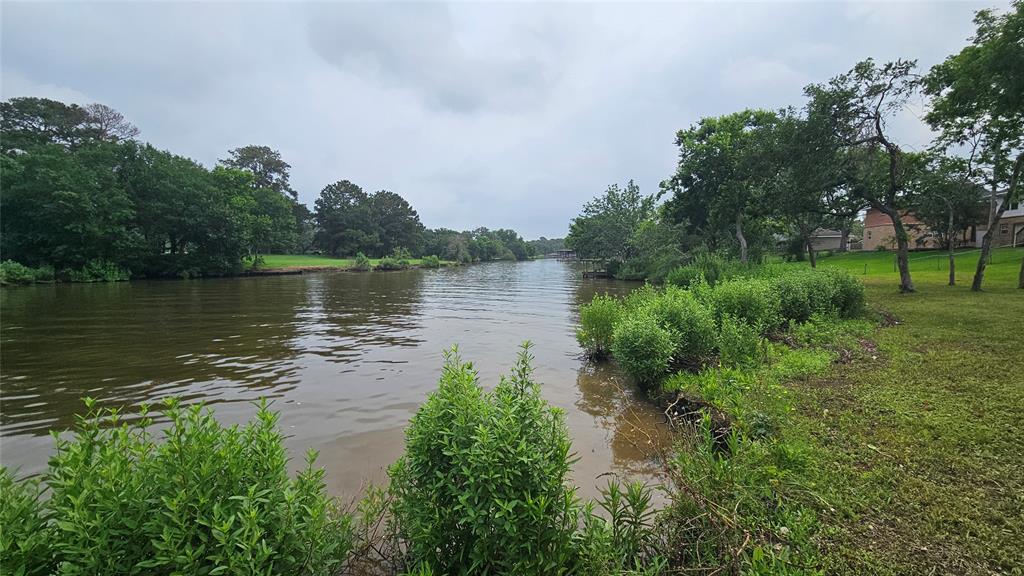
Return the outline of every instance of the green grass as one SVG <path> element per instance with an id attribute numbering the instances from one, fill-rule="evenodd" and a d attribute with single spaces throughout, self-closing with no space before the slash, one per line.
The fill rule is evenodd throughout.
<path id="1" fill-rule="evenodd" d="M 894 252 L 852 252 L 818 259 L 818 265 L 824 267 L 838 267 L 860 277 L 869 285 L 884 285 L 888 278 L 894 287 L 898 282 L 898 273 L 894 267 L 895 257 Z M 984 289 L 1015 288 L 1024 251 L 1024 247 L 994 249 L 989 265 L 986 269 Z M 948 280 L 948 254 L 941 251 L 910 252 L 909 258 L 911 274 L 915 283 L 924 286 L 945 285 Z M 979 254 L 977 249 L 957 251 L 956 260 L 957 284 L 971 285 Z M 808 266 L 806 262 L 792 264 Z"/>
<path id="2" fill-rule="evenodd" d="M 858 253 L 821 259 L 820 266 L 839 266 L 860 274 L 867 288 L 869 309 L 894 315 L 900 323 L 876 330 L 872 336 L 878 351 L 847 365 L 834 365 L 824 376 L 791 380 L 785 385 L 794 393 L 793 431 L 814 441 L 817 466 L 805 473 L 804 483 L 817 486 L 827 506 L 816 507 L 821 529 L 816 536 L 826 574 L 1024 574 L 1024 345 L 1024 291 L 1015 287 L 1024 249 L 1000 249 L 988 268 L 983 293 L 969 291 L 977 253 L 965 254 L 958 261 L 958 286 L 947 287 L 944 255 L 932 253 L 941 263 L 920 254 L 912 255 L 911 268 L 917 293 L 899 295 L 890 253 Z"/>
<path id="3" fill-rule="evenodd" d="M 269 269 L 299 267 L 326 267 L 349 268 L 355 265 L 355 258 L 340 258 L 318 255 L 286 255 L 272 254 L 263 256 L 263 269 Z M 414 266 L 422 264 L 422 259 L 410 258 L 409 263 Z M 380 259 L 369 259 L 373 266 L 379 265 Z"/>

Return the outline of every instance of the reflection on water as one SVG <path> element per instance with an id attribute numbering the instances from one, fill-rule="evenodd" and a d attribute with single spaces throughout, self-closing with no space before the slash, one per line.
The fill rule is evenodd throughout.
<path id="1" fill-rule="evenodd" d="M 0 456 L 4 464 L 30 474 L 42 471 L 52 445 L 47 430 L 70 427 L 85 395 L 112 406 L 125 406 L 129 413 L 169 395 L 214 404 L 222 422 L 242 422 L 254 412 L 251 402 L 263 396 L 276 402 L 293 456 L 310 447 L 319 449 L 333 491 L 352 494 L 368 481 L 383 481 L 386 467 L 402 453 L 404 425 L 436 383 L 444 349 L 457 344 L 463 357 L 473 362 L 487 388 L 512 366 L 520 342 L 533 341 L 536 373 L 548 400 L 564 409 L 579 459 L 573 474 L 584 495 L 593 495 L 597 477 L 606 473 L 649 478 L 655 469 L 648 456 L 650 442 L 657 444 L 657 412 L 634 396 L 615 369 L 582 362 L 574 336 L 577 305 L 599 292 L 625 292 L 631 285 L 582 279 L 569 265 L 554 260 L 387 273 L 330 273 L 272 277 L 25 287 L 0 291 L 2 398 L 0 405 Z"/>

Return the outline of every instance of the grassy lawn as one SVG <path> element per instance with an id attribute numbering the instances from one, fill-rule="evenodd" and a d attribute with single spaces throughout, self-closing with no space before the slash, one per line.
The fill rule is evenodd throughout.
<path id="1" fill-rule="evenodd" d="M 967 253 L 958 260 L 958 287 L 946 287 L 947 273 L 942 255 L 935 259 L 912 254 L 911 268 L 918 293 L 900 295 L 890 253 L 851 254 L 822 259 L 820 266 L 838 266 L 860 275 L 866 285 L 869 309 L 892 313 L 900 321 L 894 326 L 876 330 L 877 358 L 834 367 L 825 375 L 788 383 L 796 395 L 794 424 L 816 441 L 818 469 L 811 472 L 829 506 L 819 509 L 819 543 L 826 573 L 891 574 L 1024 574 L 1024 291 L 1015 287 L 1024 249 L 998 250 L 987 271 L 984 293 L 968 291 L 977 255 Z"/>
<path id="2" fill-rule="evenodd" d="M 328 256 L 316 255 L 287 255 L 274 254 L 263 256 L 264 263 L 263 267 L 267 269 L 302 267 L 327 267 L 348 268 L 354 266 L 355 262 L 353 258 L 337 258 Z M 422 263 L 422 259 L 409 259 L 410 264 L 414 265 L 418 265 Z M 371 264 L 375 266 L 380 263 L 380 259 L 370 259 Z"/>

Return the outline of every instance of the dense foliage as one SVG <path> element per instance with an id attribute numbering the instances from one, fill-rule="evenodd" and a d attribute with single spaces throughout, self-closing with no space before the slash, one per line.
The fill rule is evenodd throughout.
<path id="1" fill-rule="evenodd" d="M 292 246 L 297 233 L 292 200 L 273 190 L 259 186 L 252 171 L 226 167 L 207 169 L 193 161 L 121 136 L 135 133 L 128 124 L 98 130 L 95 119 L 86 109 L 38 98 L 16 98 L 2 103 L 0 177 L 4 181 L 0 207 L 3 213 L 0 249 L 5 257 L 30 267 L 51 266 L 59 278 L 82 280 L 139 276 L 188 276 L 231 273 L 240 269 L 243 258 Z"/>
<path id="2" fill-rule="evenodd" d="M 722 364 L 742 366 L 758 361 L 762 338 L 815 317 L 854 318 L 863 312 L 864 290 L 860 282 L 845 272 L 830 270 L 796 269 L 788 267 L 744 267 L 724 264 L 718 270 L 731 270 L 730 279 L 714 274 L 720 280 L 712 287 L 700 271 L 686 290 L 671 284 L 661 289 L 646 286 L 634 292 L 621 303 L 601 295 L 581 308 L 580 342 L 590 353 L 596 348 L 592 334 L 604 334 L 608 322 L 612 323 L 610 350 L 620 366 L 644 387 L 653 387 L 674 368 L 696 369 L 713 364 L 716 357 Z"/>
<path id="3" fill-rule="evenodd" d="M 260 263 L 261 254 L 319 252 L 346 258 L 360 252 L 376 258 L 403 249 L 416 256 L 430 255 L 461 262 L 530 258 L 535 250 L 514 231 L 481 228 L 471 231 L 426 230 L 408 202 L 393 191 L 368 193 L 346 179 L 324 187 L 312 213 L 299 201 L 289 181 L 290 166 L 277 151 L 263 145 L 234 148 L 214 169 L 135 140 L 139 131 L 114 110 L 98 104 L 85 107 L 39 98 L 15 98 L 0 103 L 0 174 L 3 184 L 0 200 L 0 252 L 8 259 L 30 268 L 52 269 L 57 280 L 87 281 L 147 277 L 224 275 L 242 271 L 246 261 Z M 12 269 L 5 284 L 25 281 Z"/>
<path id="4" fill-rule="evenodd" d="M 462 361 L 454 350 L 448 354 L 437 391 L 422 405 L 406 431 L 406 454 L 390 469 L 393 504 L 392 515 L 398 538 L 406 544 L 405 564 L 423 574 L 620 574 L 633 568 L 662 566 L 655 553 L 656 536 L 650 492 L 638 484 L 624 488 L 614 481 L 598 504 L 608 515 L 603 518 L 582 504 L 567 483 L 572 463 L 571 446 L 562 411 L 547 404 L 533 378 L 528 345 L 524 347 L 514 368 L 491 392 L 483 390 L 471 365 Z"/>
<path id="5" fill-rule="evenodd" d="M 335 574 L 353 546 L 349 519 L 326 494 L 322 470 L 314 468 L 315 453 L 308 454 L 307 467 L 292 480 L 277 416 L 262 402 L 255 419 L 244 427 L 223 427 L 201 406 L 186 408 L 168 400 L 161 415 L 170 423 L 159 443 L 148 427 L 152 422 L 144 411 L 141 421 L 125 422 L 116 411 L 101 410 L 88 400 L 89 415 L 79 418 L 72 438 L 57 437 L 56 453 L 43 480 L 49 496 L 42 499 L 34 482 L 12 483 L 6 470 L 0 474 L 4 527 L 0 543 L 0 570 L 13 574 L 282 574 Z"/>
<path id="6" fill-rule="evenodd" d="M 1024 99 L 1020 98 L 1024 2 L 1016 0 L 1004 14 L 985 9 L 976 14 L 977 33 L 971 44 L 920 78 L 914 60 L 902 60 L 880 63 L 868 58 L 826 81 L 806 86 L 804 105 L 776 110 L 752 109 L 702 119 L 675 134 L 680 156 L 674 173 L 660 184 L 659 206 L 631 183 L 623 190 L 616 185 L 588 203 L 572 222 L 566 243 L 583 257 L 609 260 L 608 271 L 617 277 L 662 282 L 670 270 L 692 258 L 690 253 L 697 248 L 755 264 L 781 244 L 794 257 L 816 266 L 815 233 L 824 228 L 839 231 L 841 252 L 846 250 L 860 214 L 870 207 L 892 224 L 901 291 L 913 292 L 908 253 L 915 226 L 905 215 L 916 211 L 945 246 L 980 224 L 994 231 L 1005 210 L 1022 196 L 1020 182 L 1024 175 Z M 908 153 L 888 128 L 922 92 L 930 98 L 926 120 L 940 132 L 930 150 Z M 980 289 L 987 257 L 979 260 L 973 289 Z M 673 281 L 686 286 L 697 276 L 683 269 Z M 994 235 L 985 233 L 981 249 L 988 255 Z M 992 198 L 983 203 L 984 190 Z"/>
<path id="7" fill-rule="evenodd" d="M 610 352 L 614 327 L 619 320 L 622 313 L 622 307 L 617 299 L 606 294 L 593 297 L 591 302 L 582 304 L 579 311 L 580 321 L 580 326 L 577 330 L 576 337 L 581 346 L 593 357 L 600 358 L 605 356 Z"/>
<path id="8" fill-rule="evenodd" d="M 438 389 L 417 412 L 406 432 L 406 454 L 390 471 L 396 502 L 396 511 L 414 565 L 425 564 L 442 574 L 481 573 L 551 573 L 571 563 L 577 510 L 575 492 L 565 484 L 570 467 L 570 442 L 561 411 L 548 406 L 540 396 L 539 386 L 532 381 L 528 352 L 524 349 L 511 376 L 503 379 L 491 394 L 478 385 L 476 373 L 453 353 L 448 356 Z"/>

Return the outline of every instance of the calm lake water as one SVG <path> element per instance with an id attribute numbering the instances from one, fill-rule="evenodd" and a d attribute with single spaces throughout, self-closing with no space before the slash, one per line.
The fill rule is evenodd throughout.
<path id="1" fill-rule="evenodd" d="M 573 477 L 583 496 L 592 496 L 606 482 L 603 473 L 655 481 L 656 466 L 648 456 L 648 435 L 659 436 L 658 412 L 635 396 L 625 379 L 610 366 L 595 366 L 583 360 L 574 338 L 578 304 L 601 292 L 624 293 L 634 285 L 585 279 L 566 262 L 546 261 L 484 264 L 458 268 L 381 273 L 323 273 L 287 276 L 25 287 L 0 290 L 2 401 L 0 405 L 0 461 L 22 475 L 42 472 L 53 446 L 48 430 L 68 428 L 83 408 L 80 398 L 91 395 L 109 406 L 124 406 L 129 414 L 168 395 L 213 406 L 221 422 L 243 422 L 255 412 L 251 402 L 266 396 L 281 413 L 281 420 L 296 467 L 307 448 L 317 449 L 332 493 L 354 497 L 368 482 L 384 482 L 386 467 L 403 453 L 403 430 L 420 403 L 436 386 L 445 349 L 457 344 L 464 359 L 472 361 L 486 387 L 491 388 L 513 364 L 521 341 L 533 341 L 535 374 L 548 401 L 564 409 L 578 458 Z"/>

